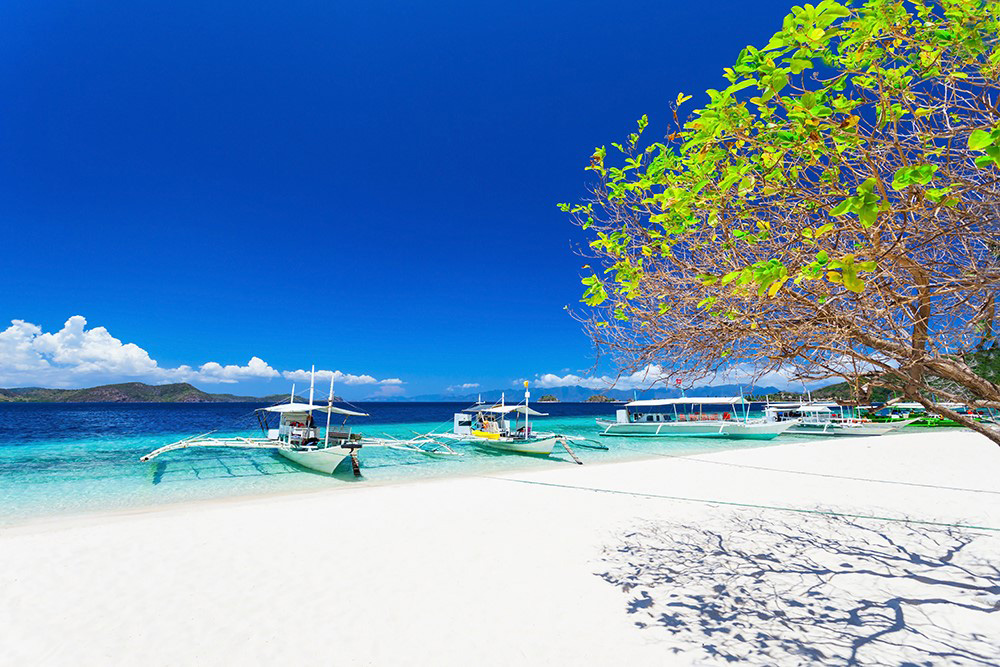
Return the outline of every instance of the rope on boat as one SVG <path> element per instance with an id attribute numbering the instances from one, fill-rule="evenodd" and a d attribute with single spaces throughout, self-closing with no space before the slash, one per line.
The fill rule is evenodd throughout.
<path id="1" fill-rule="evenodd" d="M 582 465 L 583 463 L 576 455 L 570 447 L 565 437 L 560 437 L 558 440 L 569 455 L 578 465 Z"/>
<path id="2" fill-rule="evenodd" d="M 587 438 L 570 436 L 559 434 L 559 436 L 573 443 L 575 446 L 604 451 L 609 451 L 609 447 L 596 443 Z"/>

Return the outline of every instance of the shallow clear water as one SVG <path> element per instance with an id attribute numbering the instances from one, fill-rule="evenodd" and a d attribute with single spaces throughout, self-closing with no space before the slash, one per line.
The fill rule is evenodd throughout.
<path id="1" fill-rule="evenodd" d="M 558 449 L 549 457 L 530 457 L 469 447 L 461 448 L 465 456 L 441 458 L 377 447 L 361 449 L 362 477 L 355 480 L 348 461 L 330 477 L 301 469 L 270 451 L 227 449 L 190 449 L 171 452 L 145 464 L 138 457 L 181 438 L 219 428 L 218 434 L 260 435 L 253 413 L 258 404 L 26 404 L 0 404 L 0 524 L 10 524 L 36 517 L 106 510 L 138 508 L 193 500 L 318 489 L 333 489 L 355 484 L 395 483 L 426 478 L 497 472 L 504 470 L 572 465 L 566 453 Z M 595 416 L 611 417 L 618 405 L 559 403 L 541 407 L 551 415 L 537 420 L 535 429 L 587 437 L 607 451 L 574 445 L 574 452 L 587 464 L 634 459 L 657 454 L 686 454 L 766 445 L 760 442 L 689 439 L 598 438 Z M 434 429 L 449 430 L 453 413 L 468 405 L 444 403 L 372 403 L 358 405 L 372 417 L 351 419 L 353 428 L 367 435 L 405 438 Z"/>

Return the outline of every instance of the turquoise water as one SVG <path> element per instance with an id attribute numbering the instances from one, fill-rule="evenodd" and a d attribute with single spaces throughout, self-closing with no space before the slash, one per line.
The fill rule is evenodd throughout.
<path id="1" fill-rule="evenodd" d="M 254 406 L 239 404 L 185 405 L 19 404 L 0 406 L 0 524 L 7 525 L 46 516 L 133 509 L 198 500 L 408 482 L 423 479 L 575 465 L 559 447 L 550 457 L 523 456 L 463 446 L 464 456 L 439 458 L 375 446 L 361 449 L 362 478 L 353 477 L 349 460 L 330 477 L 304 470 L 269 451 L 230 449 L 190 449 L 171 452 L 145 464 L 138 457 L 167 443 L 223 425 L 228 428 L 216 434 L 256 435 L 247 417 Z M 611 416 L 616 406 L 560 404 L 544 407 L 552 416 L 536 421 L 536 429 L 590 438 L 592 445 L 607 447 L 607 451 L 573 445 L 574 452 L 587 465 L 636 459 L 661 454 L 685 455 L 727 449 L 758 447 L 768 443 L 679 438 L 667 440 L 598 437 L 595 416 Z M 410 437 L 414 434 L 450 428 L 450 416 L 464 404 L 363 404 L 372 417 L 352 421 L 355 430 L 370 436 Z"/>

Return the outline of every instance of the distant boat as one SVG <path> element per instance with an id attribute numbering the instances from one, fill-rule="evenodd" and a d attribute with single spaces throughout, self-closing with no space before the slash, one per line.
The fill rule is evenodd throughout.
<path id="1" fill-rule="evenodd" d="M 530 392 L 525 381 L 524 403 L 506 405 L 504 394 L 496 404 L 477 403 L 453 415 L 453 432 L 426 434 L 424 438 L 439 438 L 458 444 L 473 445 L 489 449 L 521 454 L 540 455 L 550 455 L 557 444 L 561 445 L 576 463 L 581 463 L 567 443 L 575 438 L 549 432 L 537 432 L 533 430 L 530 418 L 548 416 L 529 407 Z"/>
<path id="2" fill-rule="evenodd" d="M 962 427 L 963 425 L 951 419 L 933 414 L 929 414 L 923 404 L 916 402 L 897 402 L 878 408 L 870 408 L 865 414 L 865 418 L 877 423 L 897 423 L 906 422 L 918 427 Z M 984 415 L 960 403 L 949 402 L 937 404 L 956 412 L 965 413 L 974 420 L 984 422 L 994 422 L 992 410 L 989 415 Z"/>
<path id="3" fill-rule="evenodd" d="M 773 423 L 796 422 L 786 431 L 791 434 L 802 435 L 861 437 L 884 435 L 913 422 L 912 418 L 889 424 L 874 423 L 853 417 L 844 416 L 841 406 L 834 404 L 810 403 L 774 403 L 767 406 L 765 410 L 765 420 Z M 834 408 L 840 408 L 841 415 L 835 413 Z"/>
<path id="4" fill-rule="evenodd" d="M 665 399 L 635 400 L 627 403 L 624 408 L 617 410 L 615 420 L 597 419 L 598 424 L 605 429 L 598 434 L 604 436 L 639 437 L 691 437 L 768 440 L 776 437 L 793 426 L 795 421 L 771 422 L 758 418 L 748 418 L 749 403 L 742 397 L 682 397 Z M 705 411 L 705 406 L 723 411 Z"/>

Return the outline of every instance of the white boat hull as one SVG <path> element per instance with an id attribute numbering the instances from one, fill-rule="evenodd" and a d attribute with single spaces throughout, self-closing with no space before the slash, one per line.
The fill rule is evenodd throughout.
<path id="1" fill-rule="evenodd" d="M 526 439 L 498 438 L 485 438 L 473 436 L 467 441 L 477 446 L 509 452 L 538 455 L 550 455 L 558 439 L 556 436 Z"/>
<path id="2" fill-rule="evenodd" d="M 895 425 L 869 424 L 854 425 L 848 426 L 834 423 L 822 424 L 805 424 L 799 423 L 788 430 L 788 433 L 798 435 L 812 435 L 828 437 L 867 437 L 884 435 L 896 429 Z"/>
<path id="3" fill-rule="evenodd" d="M 699 421 L 667 422 L 640 422 L 630 423 L 610 422 L 600 435 L 605 436 L 632 437 L 696 437 L 732 439 L 770 440 L 790 429 L 796 422 L 763 423 L 711 420 Z"/>
<path id="4" fill-rule="evenodd" d="M 301 466 L 317 472 L 331 474 L 350 454 L 350 450 L 337 446 L 327 448 L 310 450 L 283 448 L 277 450 L 281 456 Z"/>

